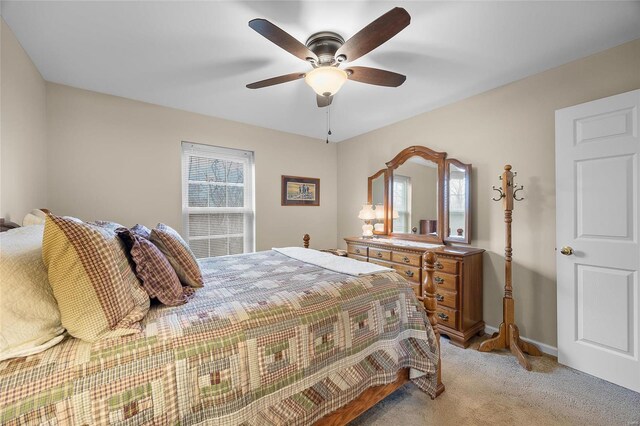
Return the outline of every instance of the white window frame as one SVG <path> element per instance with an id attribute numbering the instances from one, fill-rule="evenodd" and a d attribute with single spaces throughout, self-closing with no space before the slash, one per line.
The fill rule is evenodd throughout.
<path id="1" fill-rule="evenodd" d="M 195 143 L 183 141 L 181 149 L 182 153 L 181 159 L 182 165 L 182 202 L 183 236 L 186 241 L 202 239 L 225 238 L 236 236 L 243 236 L 243 253 L 255 252 L 255 167 L 254 152 L 243 150 Z M 245 207 L 188 207 L 188 197 L 189 173 L 188 169 L 189 163 L 187 159 L 191 154 L 207 158 L 240 162 L 244 164 L 244 193 Z M 213 236 L 189 237 L 189 214 L 210 213 L 216 214 L 233 213 L 243 213 L 245 220 L 243 234 L 224 234 Z M 216 185 L 238 185 L 217 182 Z"/>

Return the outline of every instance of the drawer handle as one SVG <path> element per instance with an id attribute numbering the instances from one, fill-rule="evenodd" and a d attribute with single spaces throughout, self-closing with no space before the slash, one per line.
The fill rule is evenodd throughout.
<path id="1" fill-rule="evenodd" d="M 436 298 L 438 302 L 440 302 L 444 301 L 444 296 L 443 296 L 440 294 L 436 294 Z"/>
<path id="2" fill-rule="evenodd" d="M 448 321 L 449 320 L 449 316 L 443 313 L 437 313 L 438 317 L 444 321 Z"/>
<path id="3" fill-rule="evenodd" d="M 435 267 L 438 269 L 443 269 L 443 266 L 440 262 L 436 262 Z"/>
<path id="4" fill-rule="evenodd" d="M 360 249 L 356 248 L 355 251 L 357 254 L 360 254 Z"/>
<path id="5" fill-rule="evenodd" d="M 442 278 L 437 276 L 435 277 L 434 278 L 435 283 L 440 284 L 444 283 L 445 280 Z"/>
<path id="6" fill-rule="evenodd" d="M 414 276 L 414 272 L 410 270 L 406 270 L 405 273 L 408 277 L 412 277 Z"/>
<path id="7" fill-rule="evenodd" d="M 404 262 L 406 263 L 410 263 L 410 259 L 409 258 L 405 256 L 403 259 Z"/>
<path id="8" fill-rule="evenodd" d="M 379 258 L 382 258 L 383 254 L 382 256 L 382 252 L 377 252 L 376 256 Z"/>

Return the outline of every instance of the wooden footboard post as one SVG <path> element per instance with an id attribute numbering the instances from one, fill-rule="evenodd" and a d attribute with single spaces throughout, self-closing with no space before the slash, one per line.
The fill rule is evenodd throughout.
<path id="1" fill-rule="evenodd" d="M 429 321 L 435 333 L 438 346 L 439 357 L 437 377 L 437 382 L 436 397 L 446 390 L 442 381 L 442 374 L 441 376 L 442 367 L 440 345 L 440 335 L 438 327 L 436 289 L 433 277 L 435 269 L 435 265 L 437 258 L 434 252 L 426 252 L 423 256 L 423 266 L 426 273 L 423 284 L 423 301 Z"/>
<path id="2" fill-rule="evenodd" d="M 304 248 L 309 248 L 310 237 L 309 234 L 305 234 L 303 237 L 303 240 Z"/>

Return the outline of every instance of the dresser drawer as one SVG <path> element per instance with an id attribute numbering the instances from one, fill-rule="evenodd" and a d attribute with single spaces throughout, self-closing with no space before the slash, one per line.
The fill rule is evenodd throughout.
<path id="1" fill-rule="evenodd" d="M 394 264 L 391 265 L 397 272 L 407 280 L 416 282 L 420 283 L 420 269 L 416 267 L 405 265 Z"/>
<path id="2" fill-rule="evenodd" d="M 458 292 L 452 292 L 441 289 L 437 289 L 436 296 L 437 302 L 439 306 L 445 306 L 454 309 L 459 309 L 458 296 Z"/>
<path id="3" fill-rule="evenodd" d="M 366 257 L 368 254 L 368 248 L 367 246 L 351 244 L 348 244 L 348 253 Z"/>
<path id="4" fill-rule="evenodd" d="M 391 251 L 382 249 L 375 248 L 371 247 L 370 249 L 369 247 L 369 257 L 372 259 L 387 260 L 391 260 Z"/>
<path id="5" fill-rule="evenodd" d="M 459 264 L 460 262 L 456 260 L 447 259 L 443 259 L 445 258 L 436 260 L 435 268 L 436 272 L 443 272 L 453 274 L 457 274 L 459 271 Z"/>
<path id="6" fill-rule="evenodd" d="M 398 252 L 393 252 L 391 257 L 392 261 L 405 265 L 409 265 L 418 267 L 422 267 L 422 256 L 417 254 Z"/>
<path id="7" fill-rule="evenodd" d="M 440 306 L 438 306 L 437 311 L 437 316 L 438 324 L 446 326 L 455 329 L 457 329 L 459 312 L 455 310 Z"/>
<path id="8" fill-rule="evenodd" d="M 459 291 L 458 290 L 458 285 L 459 275 L 453 275 L 445 273 L 441 273 L 437 272 L 438 273 L 434 273 L 433 278 L 437 291 L 443 289 L 455 292 Z"/>
<path id="9" fill-rule="evenodd" d="M 371 263 L 376 264 L 381 266 L 390 268 L 394 268 L 394 264 L 388 261 L 374 259 L 374 258 L 369 257 L 368 262 Z"/>
<path id="10" fill-rule="evenodd" d="M 355 255 L 349 252 L 348 257 L 351 258 L 364 262 L 367 262 L 368 260 L 366 256 L 363 256 Z"/>

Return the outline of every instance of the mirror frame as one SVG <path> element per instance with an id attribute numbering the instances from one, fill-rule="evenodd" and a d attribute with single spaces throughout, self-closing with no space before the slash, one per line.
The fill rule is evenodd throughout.
<path id="1" fill-rule="evenodd" d="M 471 219 L 470 202 L 471 190 L 470 186 L 471 180 L 472 165 L 460 162 L 458 159 L 445 159 L 445 175 L 444 179 L 445 187 L 445 196 L 444 201 L 445 205 L 444 209 L 445 213 L 443 233 L 444 241 L 448 242 L 457 243 L 470 244 L 471 240 Z M 452 164 L 456 167 L 465 171 L 465 184 L 466 188 L 465 199 L 465 235 L 461 237 L 448 235 L 449 223 L 449 218 L 450 214 L 449 209 L 449 192 L 450 188 L 449 184 L 450 178 L 450 167 Z"/>
<path id="2" fill-rule="evenodd" d="M 389 226 L 388 219 L 389 217 L 387 213 L 386 207 L 389 202 L 388 197 L 389 193 L 388 184 L 389 186 L 388 173 L 388 169 L 385 168 L 380 170 L 373 175 L 368 178 L 368 193 L 367 202 L 372 205 L 373 198 L 372 189 L 373 181 L 381 176 L 383 177 L 383 208 L 385 209 L 385 213 L 383 221 L 384 227 L 383 231 L 379 231 L 373 230 L 373 233 L 379 235 L 386 235 Z"/>
<path id="3" fill-rule="evenodd" d="M 388 182 L 387 186 L 386 225 L 385 229 L 392 238 L 422 241 L 438 243 L 443 243 L 444 229 L 445 198 L 444 183 L 444 164 L 446 156 L 446 152 L 437 152 L 423 146 L 410 146 L 399 153 L 390 161 L 386 163 L 387 167 L 387 174 L 386 179 Z M 437 190 L 438 200 L 437 223 L 437 230 L 436 235 L 426 235 L 407 233 L 393 233 L 393 226 L 392 215 L 393 209 L 393 171 L 403 164 L 410 158 L 416 156 L 418 156 L 435 163 L 438 167 L 438 186 Z"/>

